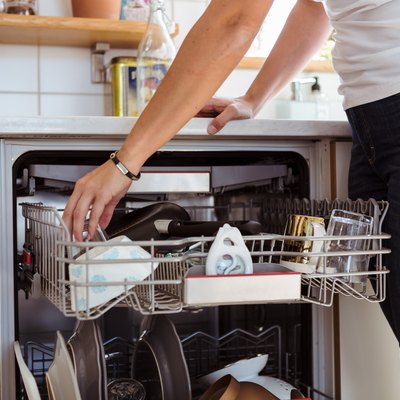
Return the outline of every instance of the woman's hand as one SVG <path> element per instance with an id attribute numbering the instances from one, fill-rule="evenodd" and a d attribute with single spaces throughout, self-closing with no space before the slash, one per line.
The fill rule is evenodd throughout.
<path id="1" fill-rule="evenodd" d="M 249 119 L 254 116 L 253 107 L 244 97 L 239 97 L 234 99 L 216 98 L 210 99 L 197 115 L 199 117 L 215 117 L 208 126 L 207 132 L 212 135 L 218 132 L 230 121 L 234 120 Z"/>
<path id="2" fill-rule="evenodd" d="M 93 237 L 96 228 L 98 224 L 103 228 L 107 226 L 111 219 L 115 207 L 130 187 L 132 180 L 122 174 L 116 167 L 111 160 L 110 160 L 81 178 L 76 182 L 74 190 L 67 204 L 63 214 L 63 219 L 69 230 L 77 241 L 82 241 L 83 224 L 90 209 L 90 217 L 88 229 L 89 237 Z"/>

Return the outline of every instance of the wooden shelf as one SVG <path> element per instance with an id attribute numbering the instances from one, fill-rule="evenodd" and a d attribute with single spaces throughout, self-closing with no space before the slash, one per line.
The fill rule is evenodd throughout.
<path id="1" fill-rule="evenodd" d="M 99 42 L 105 42 L 110 43 L 111 47 L 118 48 L 137 48 L 146 28 L 147 22 L 143 21 L 109 20 L 102 19 L 63 17 L 31 16 L 8 14 L 0 14 L 0 43 L 9 44 L 50 45 L 63 46 L 90 47 Z M 177 27 L 172 37 L 178 33 Z"/>

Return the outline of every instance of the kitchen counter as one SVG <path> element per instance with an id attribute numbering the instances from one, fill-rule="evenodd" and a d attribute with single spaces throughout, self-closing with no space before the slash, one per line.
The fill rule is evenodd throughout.
<path id="1" fill-rule="evenodd" d="M 62 138 L 66 139 L 73 138 L 89 138 L 122 139 L 129 133 L 137 118 L 118 117 L 3 117 L 0 127 L 0 139 L 6 138 L 33 139 Z M 226 137 L 248 138 L 267 137 L 271 139 L 281 139 L 301 140 L 334 138 L 339 139 L 351 138 L 351 130 L 349 124 L 345 121 L 307 121 L 285 120 L 265 120 L 259 119 L 235 121 L 230 122 L 217 136 L 211 136 L 206 134 L 207 125 L 211 119 L 203 118 L 194 118 L 182 128 L 178 135 L 180 138 L 200 136 L 204 139 L 213 140 L 217 138 L 222 139 Z"/>

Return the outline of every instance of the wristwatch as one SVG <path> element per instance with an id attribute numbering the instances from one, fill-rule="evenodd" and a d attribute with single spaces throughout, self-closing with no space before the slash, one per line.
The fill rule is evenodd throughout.
<path id="1" fill-rule="evenodd" d="M 139 180 L 141 176 L 141 174 L 140 172 L 136 175 L 131 172 L 119 159 L 117 156 L 118 151 L 116 151 L 110 154 L 110 158 L 116 166 L 120 171 L 123 174 L 132 180 L 135 181 Z"/>

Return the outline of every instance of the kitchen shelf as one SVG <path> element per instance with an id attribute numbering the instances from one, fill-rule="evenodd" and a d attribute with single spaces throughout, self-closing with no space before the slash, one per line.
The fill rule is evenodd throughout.
<path id="1" fill-rule="evenodd" d="M 0 43 L 7 44 L 40 45 L 68 46 L 81 47 L 92 47 L 95 43 L 104 42 L 115 48 L 137 48 L 138 45 L 145 31 L 147 25 L 147 21 L 108 20 L 104 19 L 67 17 L 32 16 L 5 14 L 0 14 Z M 178 32 L 178 28 L 176 24 L 175 31 L 171 36 L 175 36 Z"/>

